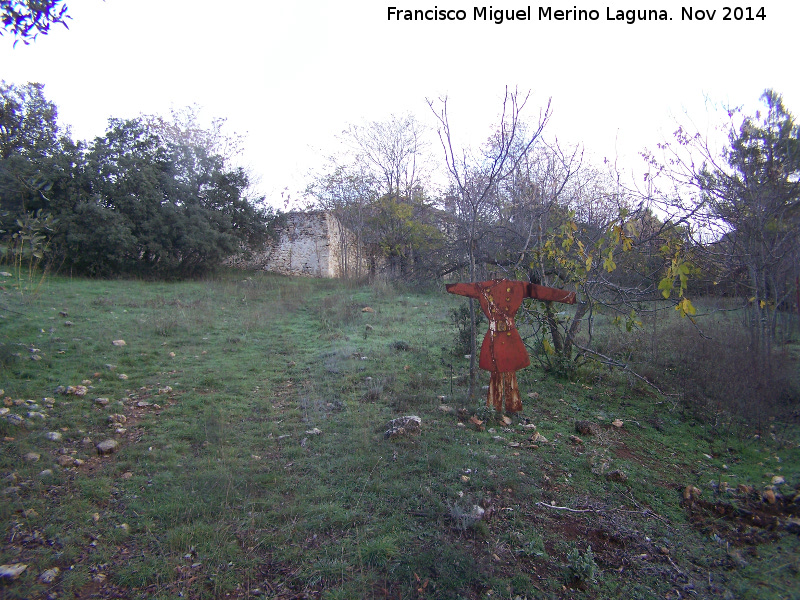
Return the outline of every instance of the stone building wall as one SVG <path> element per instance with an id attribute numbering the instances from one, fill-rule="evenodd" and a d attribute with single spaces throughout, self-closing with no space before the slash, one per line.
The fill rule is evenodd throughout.
<path id="1" fill-rule="evenodd" d="M 331 213 L 319 212 L 292 212 L 285 215 L 285 224 L 280 232 L 278 241 L 271 244 L 261 252 L 257 253 L 245 261 L 239 260 L 235 261 L 235 266 L 268 271 L 288 275 L 330 278 L 337 278 L 355 274 L 356 254 L 355 236 L 340 224 Z M 347 261 L 343 255 L 343 250 L 348 252 Z M 349 273 L 344 272 L 345 263 L 348 267 Z M 366 272 L 362 266 L 361 273 Z"/>
<path id="2" fill-rule="evenodd" d="M 262 266 L 263 269 L 281 274 L 317 277 L 336 277 L 331 268 L 331 244 L 328 216 L 326 213 L 291 213 L 286 216 L 286 225 L 281 233 L 279 242 L 272 247 Z"/>

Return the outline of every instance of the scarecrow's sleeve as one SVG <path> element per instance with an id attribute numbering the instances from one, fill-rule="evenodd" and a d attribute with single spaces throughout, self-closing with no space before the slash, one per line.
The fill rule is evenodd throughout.
<path id="1" fill-rule="evenodd" d="M 576 300 L 576 296 L 574 292 L 570 292 L 560 289 L 530 283 L 528 284 L 527 297 L 528 297 L 545 301 L 552 301 L 570 304 L 574 304 Z"/>
<path id="2" fill-rule="evenodd" d="M 479 297 L 479 288 L 477 284 L 473 283 L 455 283 L 455 284 L 446 284 L 446 290 L 448 293 L 470 297 L 475 298 Z"/>

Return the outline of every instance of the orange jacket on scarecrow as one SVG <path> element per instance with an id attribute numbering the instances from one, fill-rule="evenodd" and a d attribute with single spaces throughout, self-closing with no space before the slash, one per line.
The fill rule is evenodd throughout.
<path id="1" fill-rule="evenodd" d="M 489 328 L 482 343 L 478 367 L 487 371 L 506 372 L 514 371 L 527 367 L 531 362 L 515 324 L 514 318 L 524 299 L 529 298 L 573 304 L 575 300 L 575 293 L 525 282 L 502 279 L 482 282 L 449 284 L 445 287 L 449 293 L 470 297 L 477 298 L 484 313 L 489 318 Z"/>
<path id="2" fill-rule="evenodd" d="M 517 330 L 514 319 L 515 315 L 525 298 L 529 298 L 573 304 L 575 300 L 575 293 L 530 283 L 502 279 L 482 282 L 449 284 L 446 288 L 448 292 L 478 299 L 484 314 L 489 318 L 489 329 L 484 337 L 479 358 L 479 367 L 491 372 L 487 405 L 492 406 L 498 411 L 502 409 L 505 396 L 505 407 L 508 412 L 518 412 L 522 410 L 522 404 L 515 373 L 531 363 L 523 342 Z"/>

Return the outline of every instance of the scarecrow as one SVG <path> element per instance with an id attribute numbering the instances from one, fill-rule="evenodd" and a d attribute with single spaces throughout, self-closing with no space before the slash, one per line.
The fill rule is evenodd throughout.
<path id="1" fill-rule="evenodd" d="M 489 329 L 484 337 L 479 357 L 479 367 L 491 373 L 487 404 L 501 412 L 505 396 L 505 412 L 518 412 L 522 410 L 522 403 L 516 377 L 516 371 L 526 367 L 531 363 L 522 340 L 515 326 L 514 317 L 524 298 L 531 298 L 550 302 L 575 303 L 575 293 L 521 281 L 513 281 L 505 279 L 494 279 L 489 281 L 472 283 L 458 283 L 445 285 L 447 292 L 478 299 L 482 310 L 489 320 Z"/>

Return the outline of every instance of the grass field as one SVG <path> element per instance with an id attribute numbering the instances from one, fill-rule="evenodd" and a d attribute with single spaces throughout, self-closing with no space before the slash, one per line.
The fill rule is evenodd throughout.
<path id="1" fill-rule="evenodd" d="M 0 564 L 27 568 L 0 579 L 3 598 L 492 598 L 727 598 L 800 599 L 800 440 L 796 423 L 773 421 L 768 428 L 742 433 L 742 423 L 695 421 L 682 409 L 606 370 L 589 371 L 572 381 L 553 379 L 533 366 L 519 373 L 525 411 L 503 424 L 478 401 L 464 402 L 467 360 L 452 353 L 455 331 L 449 312 L 464 301 L 438 290 L 416 292 L 382 284 L 355 286 L 340 282 L 233 273 L 202 282 L 164 283 L 47 278 L 37 293 L 21 294 L 9 284 L 0 292 L 0 384 L 4 416 L 0 420 Z M 388 421 L 407 414 L 422 418 L 420 434 L 385 439 Z M 95 445 L 110 438 L 120 443 L 116 451 L 100 456 Z"/>

